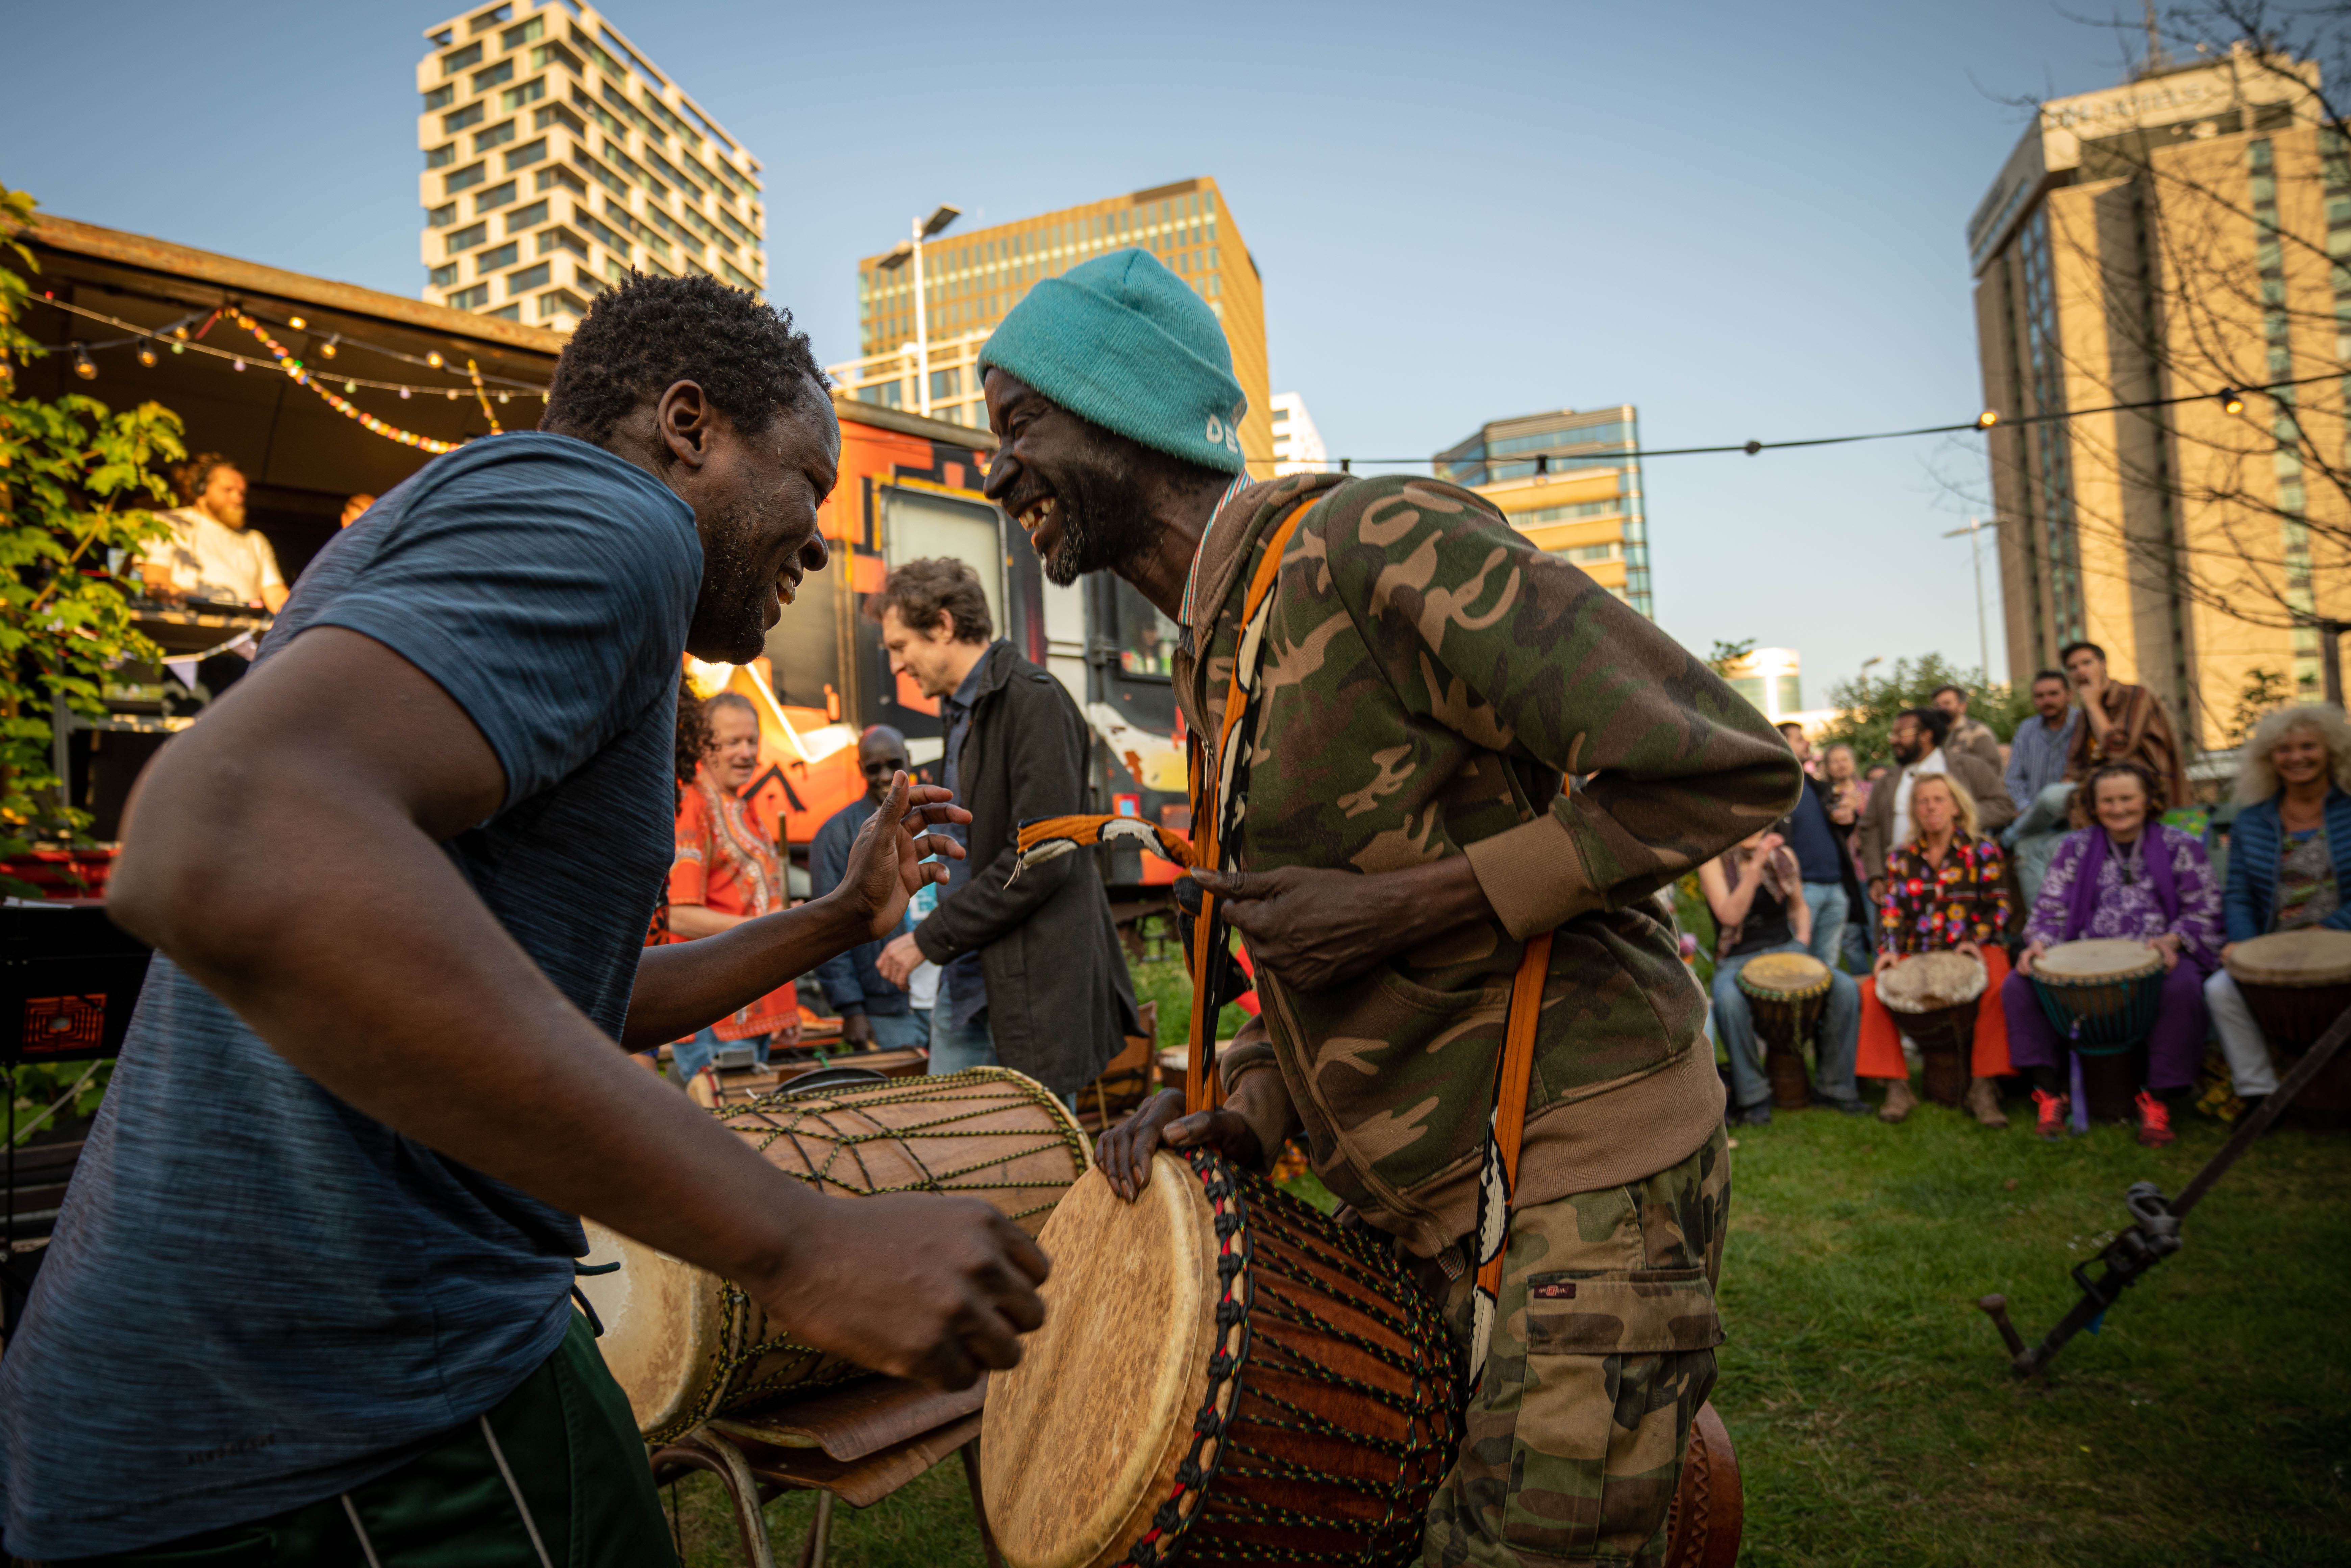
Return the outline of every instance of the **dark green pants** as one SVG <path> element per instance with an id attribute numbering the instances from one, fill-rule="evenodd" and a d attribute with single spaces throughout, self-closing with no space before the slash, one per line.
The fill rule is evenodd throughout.
<path id="1" fill-rule="evenodd" d="M 496 1452 L 477 1419 L 454 1427 L 402 1467 L 346 1493 L 281 1514 L 122 1554 L 78 1560 L 73 1568 L 179 1564 L 229 1568 L 542 1568 L 532 1524 L 551 1568 L 674 1568 L 677 1561 L 641 1439 L 624 1397 L 604 1365 L 584 1318 L 577 1315 L 558 1351 L 486 1416 Z M 497 1460 L 501 1452 L 515 1479 L 511 1490 Z M 530 1511 L 527 1525 L 514 1490 Z"/>

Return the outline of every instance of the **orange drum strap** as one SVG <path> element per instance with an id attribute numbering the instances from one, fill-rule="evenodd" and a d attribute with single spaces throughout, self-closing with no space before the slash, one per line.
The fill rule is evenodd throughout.
<path id="1" fill-rule="evenodd" d="M 1212 755 L 1200 748 L 1193 753 L 1191 805 L 1196 864 L 1219 870 L 1236 778 L 1242 770 L 1239 750 L 1253 737 L 1265 634 L 1263 621 L 1284 553 L 1297 528 L 1321 499 L 1319 496 L 1296 509 L 1272 532 L 1245 595 L 1231 680 L 1217 747 Z M 1208 986 L 1220 972 L 1212 959 L 1220 949 L 1215 895 L 1204 890 L 1193 933 L 1193 1002 L 1189 1022 L 1186 1088 L 1187 1114 L 1222 1104 L 1225 1091 L 1212 1059 L 1215 1017 Z"/>
<path id="2" fill-rule="evenodd" d="M 1530 938 L 1515 976 L 1507 1019 L 1505 1040 L 1497 1071 L 1493 1109 L 1481 1164 L 1477 1223 L 1478 1269 L 1475 1285 L 1470 1382 L 1473 1392 L 1480 1380 L 1503 1275 L 1534 1046 L 1554 934 L 1547 930 Z"/>

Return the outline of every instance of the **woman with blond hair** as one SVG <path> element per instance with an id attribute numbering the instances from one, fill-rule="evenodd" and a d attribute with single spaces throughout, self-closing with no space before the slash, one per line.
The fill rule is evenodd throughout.
<path id="1" fill-rule="evenodd" d="M 2234 945 L 2268 933 L 2314 925 L 2351 931 L 2351 724 L 2336 706 L 2304 705 L 2276 710 L 2262 719 L 2246 745 L 2232 794 L 2240 808 L 2231 829 L 2223 907 L 2226 946 L 2220 952 L 2224 960 Z M 2266 1040 L 2224 967 L 2208 977 L 2203 990 L 2240 1097 L 2254 1105 L 2277 1088 Z"/>
<path id="2" fill-rule="evenodd" d="M 1885 891 L 1878 907 L 1876 954 L 1873 976 L 1861 986 L 1862 1017 L 1856 1074 L 1887 1082 L 1879 1119 L 1898 1124 L 1917 1104 L 1897 1024 L 1876 992 L 1876 977 L 1914 954 L 1956 951 L 1976 959 L 1987 969 L 1986 999 L 1978 1015 L 1965 1106 L 1984 1126 L 2006 1127 L 1992 1079 L 2011 1072 L 2003 1013 L 1991 1000 L 2009 974 L 2006 955 L 1998 943 L 2009 918 L 2003 855 L 1996 837 L 1978 835 L 1976 803 L 1965 787 L 1947 773 L 1917 775 L 1909 805 L 1913 838 L 1889 853 L 1882 872 Z"/>

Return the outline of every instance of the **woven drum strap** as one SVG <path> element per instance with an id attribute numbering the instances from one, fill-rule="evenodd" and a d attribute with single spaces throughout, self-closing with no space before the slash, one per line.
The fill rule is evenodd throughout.
<path id="1" fill-rule="evenodd" d="M 1469 1382 L 1474 1395 L 1481 1380 L 1502 1281 L 1520 1152 L 1536 1033 L 1553 938 L 1547 930 L 1530 938 L 1515 975 L 1507 1019 L 1504 1046 L 1498 1067 L 1489 1134 L 1484 1146 L 1479 1187 L 1476 1238 L 1478 1249 Z"/>
<path id="2" fill-rule="evenodd" d="M 1224 869 L 1224 848 L 1231 841 L 1235 802 L 1245 798 L 1248 739 L 1254 736 L 1267 620 L 1282 556 L 1299 526 L 1322 497 L 1318 496 L 1295 509 L 1271 534 L 1247 590 L 1232 677 L 1216 747 L 1211 752 L 1196 731 L 1187 737 L 1188 793 L 1195 832 L 1190 838 L 1141 819 L 1092 814 L 1034 820 L 1019 825 L 1016 871 L 1082 848 L 1121 841 L 1134 842 L 1181 866 Z M 1213 959 L 1223 951 L 1223 930 L 1215 895 L 1203 890 L 1191 941 L 1193 996 L 1187 1039 L 1186 1113 L 1196 1113 L 1222 1103 L 1223 1087 L 1209 1061 L 1215 1018 L 1207 1002 L 1217 974 Z"/>

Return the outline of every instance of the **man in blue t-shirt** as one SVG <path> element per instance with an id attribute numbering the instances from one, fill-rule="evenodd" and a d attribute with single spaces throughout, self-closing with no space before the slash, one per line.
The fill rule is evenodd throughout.
<path id="1" fill-rule="evenodd" d="M 1808 949 L 1812 956 L 1833 969 L 1836 967 L 1848 921 L 1868 915 L 1846 845 L 1852 826 L 1850 808 L 1844 810 L 1846 821 L 1837 821 L 1810 770 L 1812 747 L 1800 725 L 1786 721 L 1777 727 L 1806 770 L 1797 804 L 1779 828 L 1797 860 L 1806 904 L 1811 909 L 1812 929 Z"/>
<path id="2" fill-rule="evenodd" d="M 583 1216 L 737 1282 L 799 1339 L 867 1365 L 953 1387 L 1019 1360 L 1018 1334 L 1041 1322 L 1045 1259 L 1027 1235 L 977 1199 L 820 1197 L 628 1060 L 627 1051 L 689 1034 L 847 948 L 892 931 L 953 841 L 925 831 L 970 818 L 901 776 L 859 836 L 832 894 L 688 945 L 640 946 L 670 863 L 674 706 L 680 656 L 749 661 L 804 575 L 827 564 L 817 511 L 835 482 L 840 434 L 806 337 L 751 296 L 694 277 L 639 279 L 601 297 L 560 358 L 540 431 L 479 440 L 425 466 L 329 544 L 304 574 L 248 677 L 161 753 L 141 779 L 110 890 L 112 915 L 158 951 L 27 1312 L 0 1364 L 0 1473 L 9 1554 L 115 1563 L 635 1564 L 674 1561 L 629 1409 L 569 1300 Z"/>

